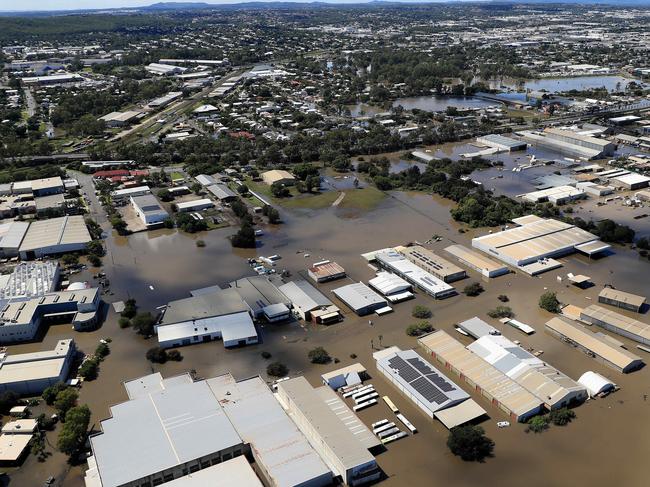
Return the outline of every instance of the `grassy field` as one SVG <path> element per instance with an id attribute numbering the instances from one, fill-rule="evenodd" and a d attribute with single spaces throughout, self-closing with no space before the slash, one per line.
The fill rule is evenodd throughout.
<path id="1" fill-rule="evenodd" d="M 340 208 L 351 208 L 369 211 L 377 207 L 386 196 L 385 193 L 372 186 L 365 187 L 367 188 L 349 190 L 345 191 L 346 195 L 339 205 Z"/>
<path id="2" fill-rule="evenodd" d="M 170 178 L 173 180 L 180 180 L 185 179 L 185 175 L 183 173 L 175 171 L 173 171 L 172 173 L 171 171 Z"/>
<path id="3" fill-rule="evenodd" d="M 330 207 L 342 193 L 337 191 L 329 191 L 311 194 L 306 193 L 300 194 L 295 188 L 291 188 L 291 197 L 283 198 L 274 198 L 271 194 L 270 187 L 264 184 L 247 180 L 246 185 L 253 191 L 270 199 L 273 203 L 286 208 L 297 209 L 310 209 L 315 210 Z M 339 208 L 363 210 L 368 211 L 373 209 L 385 198 L 385 194 L 374 187 L 369 186 L 362 189 L 356 189 L 344 190 L 345 196 L 338 206 Z"/>

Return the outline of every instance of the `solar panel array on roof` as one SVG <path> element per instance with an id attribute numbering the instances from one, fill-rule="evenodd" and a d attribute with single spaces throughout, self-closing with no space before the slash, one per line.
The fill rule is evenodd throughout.
<path id="1" fill-rule="evenodd" d="M 389 366 L 393 369 L 420 394 L 429 402 L 441 405 L 450 400 L 446 393 L 457 390 L 457 388 L 440 375 L 428 364 L 421 359 L 416 357 L 405 359 L 398 354 L 388 360 Z"/>

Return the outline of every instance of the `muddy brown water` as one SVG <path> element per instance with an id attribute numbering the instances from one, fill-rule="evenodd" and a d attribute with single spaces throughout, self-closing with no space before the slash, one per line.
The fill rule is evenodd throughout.
<path id="1" fill-rule="evenodd" d="M 537 298 L 547 288 L 557 291 L 561 301 L 582 306 L 590 305 L 605 282 L 632 292 L 650 294 L 647 276 L 650 265 L 631 250 L 617 248 L 613 255 L 597 261 L 574 255 L 561 259 L 566 266 L 537 278 L 515 273 L 487 281 L 470 270 L 470 278 L 455 285 L 460 290 L 470 282 L 480 280 L 487 291 L 475 299 L 461 295 L 437 302 L 421 293 L 412 301 L 396 305 L 394 314 L 373 318 L 373 327 L 341 305 L 346 317 L 342 323 L 326 327 L 295 323 L 261 327 L 262 344 L 228 351 L 218 341 L 182 348 L 183 362 L 152 366 L 144 358 L 145 351 L 156 344 L 117 326 L 117 316 L 111 309 L 101 329 L 87 333 L 73 333 L 66 324 L 50 328 L 42 342 L 9 347 L 12 354 L 52 347 L 58 339 L 73 336 L 81 350 L 91 353 L 101 337 L 112 337 L 111 353 L 102 365 L 99 378 L 82 386 L 79 400 L 92 408 L 94 429 L 99 430 L 99 421 L 110 416 L 110 406 L 127 399 L 121 381 L 159 370 L 165 377 L 194 369 L 200 377 L 208 377 L 229 371 L 241 378 L 264 373 L 267 362 L 259 354 L 265 350 L 289 366 L 291 375 L 304 374 L 315 387 L 321 373 L 358 361 L 366 365 L 379 394 L 388 394 L 418 430 L 417 434 L 392 444 L 376 458 L 387 476 L 384 485 L 442 485 L 563 486 L 568 484 L 646 486 L 645 464 L 650 447 L 650 403 L 643 398 L 649 393 L 650 366 L 629 375 L 621 375 L 545 333 L 543 325 L 550 316 L 537 307 Z M 604 399 L 592 400 L 576 409 L 577 419 L 567 427 L 554 427 L 542 434 L 526 434 L 524 425 L 515 424 L 505 429 L 496 429 L 496 422 L 506 418 L 482 398 L 474 397 L 490 416 L 482 425 L 496 444 L 494 457 L 480 464 L 466 463 L 450 454 L 445 444 L 448 433 L 441 423 L 430 420 L 377 373 L 371 353 L 380 346 L 397 345 L 404 349 L 418 346 L 403 330 L 415 320 L 409 315 L 414 304 L 424 304 L 433 310 L 432 324 L 468 344 L 470 340 L 452 331 L 454 323 L 477 315 L 526 346 L 545 351 L 541 357 L 575 379 L 590 369 L 614 380 L 622 389 Z M 261 247 L 253 251 L 234 251 L 225 238 L 235 230 L 225 228 L 193 237 L 166 230 L 139 234 L 126 238 L 109 235 L 105 267 L 114 295 L 104 296 L 107 302 L 134 296 L 141 308 L 153 311 L 170 300 L 188 296 L 189 290 L 253 274 L 245 259 L 254 255 L 281 254 L 277 268 L 291 270 L 295 279 L 311 262 L 331 258 L 347 268 L 349 282 L 370 279 L 374 272 L 359 255 L 364 252 L 416 240 L 423 242 L 436 233 L 444 239 L 429 246 L 444 255 L 443 248 L 453 242 L 468 244 L 474 232 L 458 233 L 459 225 L 449 219 L 450 202 L 425 195 L 394 192 L 373 211 L 362 214 L 337 209 L 280 211 L 285 224 L 266 228 Z M 82 487 L 84 466 L 68 467 L 63 456 L 56 453 L 43 464 L 30 455 L 21 468 L 10 471 L 11 485 L 24 486 L 40 485 L 50 475 L 56 476 L 58 485 Z M 486 311 L 501 303 L 495 297 L 506 293 L 518 318 L 536 328 L 537 333 L 529 337 L 486 317 Z M 569 272 L 589 275 L 597 285 L 585 292 L 557 281 L 556 276 Z M 339 365 L 317 366 L 308 363 L 307 351 L 320 344 L 341 361 Z M 366 424 L 385 418 L 395 419 L 382 403 L 359 413 Z M 346 282 L 340 281 L 321 286 L 321 290 L 333 299 L 330 290 Z M 75 276 L 75 280 L 92 280 L 89 271 Z M 194 246 L 197 237 L 207 242 L 205 249 Z M 50 433 L 47 440 L 55 444 L 57 435 Z M 636 350 L 634 344 L 623 339 L 630 350 Z M 468 388 L 453 376 L 449 376 L 464 389 Z M 640 319 L 650 321 L 647 314 Z"/>

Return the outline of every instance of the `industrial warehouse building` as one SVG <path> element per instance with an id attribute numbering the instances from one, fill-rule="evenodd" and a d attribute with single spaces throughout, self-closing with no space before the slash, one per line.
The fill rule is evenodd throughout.
<path id="1" fill-rule="evenodd" d="M 239 456 L 226 461 L 192 473 L 188 473 L 188 475 L 165 483 L 165 487 L 203 487 L 207 486 L 214 487 L 264 487 L 264 485 L 256 475 L 252 467 L 248 462 L 245 456 Z M 86 483 L 87 487 L 92 487 Z"/>
<path id="2" fill-rule="evenodd" d="M 523 422 L 542 411 L 543 407 L 543 402 L 508 376 L 491 365 L 476 354 L 466 348 L 458 341 L 444 331 L 441 330 L 418 339 L 420 346 L 447 369 L 452 371 L 494 405 L 514 420 Z"/>
<path id="3" fill-rule="evenodd" d="M 467 277 L 466 271 L 445 259 L 425 248 L 417 245 L 406 247 L 396 247 L 395 249 L 407 259 L 416 265 L 445 282 L 450 283 Z"/>
<path id="4" fill-rule="evenodd" d="M 587 393 L 584 387 L 553 367 L 541 360 L 503 336 L 497 335 L 486 335 L 466 347 L 503 373 L 515 381 L 538 398 L 550 410 L 564 407 L 581 402 L 587 399 Z"/>
<path id="5" fill-rule="evenodd" d="M 398 276 L 389 272 L 378 272 L 375 278 L 370 279 L 368 283 L 370 287 L 387 297 L 398 296 L 402 294 L 413 296 L 409 291 L 413 288 L 410 283 Z"/>
<path id="6" fill-rule="evenodd" d="M 122 189 L 116 190 L 111 193 L 111 198 L 114 203 L 120 203 L 128 201 L 131 197 L 135 197 L 140 196 L 151 194 L 150 186 L 144 185 L 140 186 Z"/>
<path id="7" fill-rule="evenodd" d="M 264 172 L 260 175 L 265 184 L 270 186 L 275 183 L 286 185 L 291 185 L 295 183 L 295 178 L 292 174 L 287 171 L 283 170 L 272 170 Z"/>
<path id="8" fill-rule="evenodd" d="M 156 326 L 160 347 L 167 348 L 188 345 L 215 340 L 222 339 L 225 347 L 232 347 L 258 343 L 258 335 L 250 315 L 250 309 L 235 289 L 227 289 L 169 302 L 160 321 Z"/>
<path id="9" fill-rule="evenodd" d="M 317 283 L 322 283 L 342 278 L 346 276 L 344 268 L 337 263 L 326 260 L 325 261 L 315 262 L 308 270 L 308 276 Z"/>
<path id="10" fill-rule="evenodd" d="M 598 395 L 615 389 L 615 384 L 610 381 L 601 375 L 592 371 L 586 371 L 577 381 L 586 388 L 591 398 Z"/>
<path id="11" fill-rule="evenodd" d="M 521 196 L 524 201 L 534 203 L 549 202 L 559 206 L 575 200 L 586 198 L 586 194 L 585 191 L 571 186 L 563 185 L 537 191 L 526 193 Z"/>
<path id="12" fill-rule="evenodd" d="M 76 215 L 31 222 L 29 227 L 20 245 L 19 251 L 21 260 L 31 260 L 49 255 L 55 255 L 70 252 L 85 250 L 87 244 L 92 240 L 82 215 Z"/>
<path id="13" fill-rule="evenodd" d="M 570 345 L 578 348 L 593 357 L 611 367 L 623 373 L 630 372 L 639 368 L 643 365 L 642 359 L 636 355 L 621 347 L 619 343 L 602 333 L 594 333 L 581 326 L 557 317 L 548 321 L 545 326 L 547 331 Z"/>
<path id="14" fill-rule="evenodd" d="M 7 258 L 15 257 L 19 255 L 20 246 L 26 234 L 30 224 L 27 222 L 17 221 L 13 221 L 9 223 L 0 224 L 0 256 Z"/>
<path id="15" fill-rule="evenodd" d="M 413 350 L 402 350 L 394 346 L 374 353 L 373 357 L 376 361 L 377 369 L 408 398 L 412 401 L 431 419 L 438 418 L 449 429 L 477 419 L 487 413 L 469 397 L 470 396 L 425 360 Z"/>
<path id="16" fill-rule="evenodd" d="M 107 127 L 122 127 L 131 123 L 135 121 L 142 116 L 142 111 L 132 110 L 129 111 L 119 112 L 120 111 L 112 112 L 99 118 L 99 120 L 104 121 Z"/>
<path id="17" fill-rule="evenodd" d="M 543 132 L 533 131 L 524 131 L 520 132 L 524 139 L 533 144 L 546 148 L 554 150 L 566 155 L 576 157 L 585 160 L 597 159 L 613 155 L 616 147 L 614 144 L 606 140 L 572 131 L 555 128 L 546 128 Z"/>
<path id="18" fill-rule="evenodd" d="M 199 211 L 211 208 L 215 206 L 213 201 L 208 198 L 203 198 L 185 202 L 176 203 L 177 210 L 180 212 L 184 212 Z"/>
<path id="19" fill-rule="evenodd" d="M 334 295 L 343 302 L 359 316 L 367 315 L 387 306 L 387 301 L 367 286 L 361 282 L 347 285 L 333 290 Z"/>
<path id="20" fill-rule="evenodd" d="M 207 185 L 206 189 L 215 197 L 220 201 L 224 202 L 228 202 L 236 199 L 237 195 L 224 184 L 215 184 Z"/>
<path id="21" fill-rule="evenodd" d="M 463 331 L 464 331 L 474 338 L 478 339 L 484 336 L 493 335 L 497 336 L 501 334 L 499 330 L 493 327 L 478 317 L 474 317 L 458 323 L 458 327 Z"/>
<path id="22" fill-rule="evenodd" d="M 334 305 L 329 299 L 305 280 L 290 281 L 278 288 L 291 302 L 293 310 L 305 321 L 314 321 L 319 324 L 329 324 L 339 322 L 342 318 L 339 308 Z"/>
<path id="23" fill-rule="evenodd" d="M 379 447 L 382 443 L 356 416 L 336 393 L 328 385 L 314 389 L 303 376 L 277 383 L 277 398 L 289 415 L 336 476 L 348 485 L 354 486 L 376 481 L 381 477 L 381 471 L 369 450 Z"/>
<path id="24" fill-rule="evenodd" d="M 93 328 L 97 323 L 98 319 L 97 315 L 101 302 L 101 298 L 98 287 L 85 289 L 47 293 L 39 297 L 13 298 L 2 301 L 3 307 L 0 313 L 0 343 L 13 343 L 33 340 L 37 335 L 42 324 L 71 323 L 75 330 L 85 330 Z"/>
<path id="25" fill-rule="evenodd" d="M 0 392 L 12 391 L 22 396 L 38 396 L 48 387 L 58 382 L 65 382 L 76 354 L 75 342 L 71 339 L 59 340 L 53 350 L 20 354 L 10 354 L 6 352 L 0 353 Z"/>
<path id="26" fill-rule="evenodd" d="M 580 319 L 585 322 L 598 326 L 617 334 L 646 345 L 650 345 L 650 325 L 628 317 L 614 311 L 609 310 L 597 305 L 590 305 L 582 310 L 580 314 Z"/>
<path id="27" fill-rule="evenodd" d="M 250 312 L 255 319 L 264 319 L 270 323 L 284 321 L 290 317 L 290 311 L 291 301 L 279 290 L 278 286 L 282 285 L 282 280 L 276 276 L 256 276 L 239 279 L 230 283 L 230 287 L 236 291 L 240 296 L 242 300 L 248 307 Z"/>
<path id="28" fill-rule="evenodd" d="M 498 263 L 480 253 L 457 244 L 446 247 L 445 250 L 446 251 L 458 259 L 461 263 L 478 272 L 485 277 L 492 278 L 509 273 L 508 267 Z"/>
<path id="29" fill-rule="evenodd" d="M 571 224 L 556 220 L 528 216 L 524 223 L 514 228 L 472 239 L 472 246 L 514 267 L 521 267 L 544 259 L 566 255 L 576 251 L 580 251 L 591 256 L 611 247 L 607 244 L 603 243 L 594 235 Z"/>
<path id="30" fill-rule="evenodd" d="M 636 190 L 648 187 L 650 183 L 650 177 L 646 176 L 636 173 L 629 173 L 611 179 L 610 181 L 616 186 L 621 186 L 628 190 Z"/>
<path id="31" fill-rule="evenodd" d="M 237 381 L 229 373 L 206 380 L 208 385 L 230 421 L 244 442 L 250 445 L 251 453 L 256 463 L 269 485 L 276 487 L 307 486 L 317 487 L 331 485 L 333 478 L 332 472 L 323 461 L 305 436 L 287 414 L 267 385 L 259 376 Z"/>
<path id="32" fill-rule="evenodd" d="M 110 408 L 111 418 L 101 421 L 101 433 L 89 436 L 93 454 L 88 460 L 90 468 L 86 473 L 86 486 L 99 485 L 103 487 L 158 485 L 210 467 L 247 453 L 248 449 L 228 418 L 205 380 L 194 382 L 188 374 L 164 379 L 158 373 L 124 383 L 130 400 Z"/>
<path id="33" fill-rule="evenodd" d="M 447 283 L 426 271 L 409 260 L 401 254 L 394 250 L 376 252 L 375 258 L 376 262 L 382 267 L 396 274 L 417 288 L 423 291 L 435 299 L 442 299 L 456 294 L 455 288 Z"/>
<path id="34" fill-rule="evenodd" d="M 132 205 L 138 218 L 148 227 L 155 226 L 162 224 L 165 220 L 169 218 L 169 214 L 152 194 L 147 194 L 139 196 L 130 196 L 131 205 Z"/>
<path id="35" fill-rule="evenodd" d="M 476 139 L 477 143 L 493 148 L 505 151 L 510 151 L 525 150 L 528 144 L 524 141 L 496 134 L 489 134 Z"/>
<path id="36" fill-rule="evenodd" d="M 39 261 L 21 262 L 13 269 L 11 274 L 6 274 L 0 275 L 0 300 L 15 298 L 24 298 L 39 297 L 47 293 L 54 292 L 58 284 L 60 275 L 59 265 L 57 261 L 51 260 Z"/>
<path id="37" fill-rule="evenodd" d="M 606 286 L 599 294 L 598 299 L 599 303 L 601 303 L 640 313 L 642 308 L 646 304 L 646 299 L 644 296 L 640 296 L 614 289 Z"/>

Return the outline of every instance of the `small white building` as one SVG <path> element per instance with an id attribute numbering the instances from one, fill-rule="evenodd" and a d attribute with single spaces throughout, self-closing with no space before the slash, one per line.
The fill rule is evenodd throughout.
<path id="1" fill-rule="evenodd" d="M 12 391 L 20 395 L 29 396 L 38 395 L 42 393 L 44 389 L 56 383 L 65 381 L 76 354 L 76 347 L 73 339 L 59 340 L 54 350 L 12 355 L 5 353 L 0 354 L 0 392 Z"/>
<path id="2" fill-rule="evenodd" d="M 585 387 L 591 397 L 597 396 L 598 394 L 605 393 L 614 389 L 615 388 L 615 384 L 599 374 L 592 371 L 587 371 L 578 379 L 578 383 Z"/>
<path id="3" fill-rule="evenodd" d="M 213 201 L 207 198 L 202 198 L 204 199 L 200 199 L 179 203 L 176 204 L 176 207 L 179 212 L 184 212 L 199 211 L 215 207 Z"/>
<path id="4" fill-rule="evenodd" d="M 131 203 L 137 215 L 146 226 L 158 225 L 165 221 L 169 216 L 168 212 L 165 210 L 154 196 L 149 194 L 140 196 L 130 197 Z"/>

